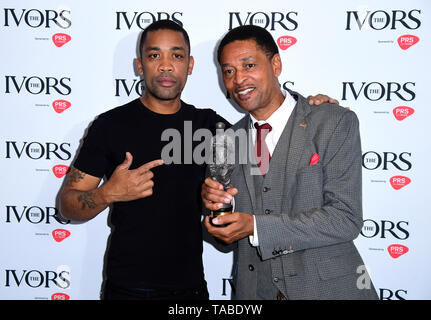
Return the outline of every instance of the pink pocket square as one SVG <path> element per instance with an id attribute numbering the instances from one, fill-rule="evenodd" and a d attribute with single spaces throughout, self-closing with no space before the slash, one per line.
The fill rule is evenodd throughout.
<path id="1" fill-rule="evenodd" d="M 319 156 L 316 152 L 311 158 L 309 165 L 310 166 L 312 166 L 318 163 L 319 161 Z"/>

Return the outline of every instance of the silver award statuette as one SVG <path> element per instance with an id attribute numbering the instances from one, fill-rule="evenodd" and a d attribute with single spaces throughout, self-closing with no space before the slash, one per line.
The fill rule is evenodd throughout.
<path id="1" fill-rule="evenodd" d="M 212 139 L 212 146 L 213 156 L 212 163 L 209 164 L 210 175 L 212 179 L 222 184 L 225 191 L 230 188 L 231 177 L 234 167 L 234 159 L 235 149 L 234 141 L 231 136 L 227 135 L 225 131 L 225 124 L 219 121 L 216 125 L 216 134 Z M 214 218 L 232 213 L 233 207 L 232 203 L 227 204 L 223 202 L 223 206 L 219 209 L 211 212 L 210 217 L 210 221 L 213 226 L 219 227 L 223 227 L 227 225 L 218 225 L 212 224 L 212 219 Z"/>

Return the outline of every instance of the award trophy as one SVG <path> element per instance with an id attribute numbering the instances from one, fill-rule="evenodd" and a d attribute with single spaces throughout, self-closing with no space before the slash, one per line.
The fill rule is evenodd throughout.
<path id="1" fill-rule="evenodd" d="M 213 158 L 209 166 L 210 175 L 212 179 L 222 184 L 225 191 L 231 188 L 230 183 L 232 174 L 234 167 L 234 162 L 233 157 L 235 153 L 235 148 L 234 141 L 224 130 L 226 125 L 222 122 L 218 122 L 216 125 L 216 134 L 212 139 L 212 146 Z M 218 225 L 212 224 L 212 219 L 221 216 L 231 214 L 233 210 L 232 202 L 228 204 L 224 203 L 221 208 L 210 213 L 210 221 L 213 226 L 219 227 L 223 227 L 227 225 Z"/>

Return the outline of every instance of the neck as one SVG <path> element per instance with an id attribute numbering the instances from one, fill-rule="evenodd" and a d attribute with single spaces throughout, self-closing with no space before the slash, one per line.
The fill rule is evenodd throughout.
<path id="1" fill-rule="evenodd" d="M 285 98 L 282 93 L 281 90 L 278 90 L 274 98 L 271 99 L 270 104 L 269 102 L 266 106 L 256 109 L 258 110 L 251 111 L 250 113 L 256 120 L 260 121 L 264 121 L 268 119 L 282 104 L 283 103 Z"/>
<path id="2" fill-rule="evenodd" d="M 177 112 L 178 112 L 181 107 L 181 103 L 179 97 L 172 100 L 161 100 L 148 94 L 144 94 L 140 99 L 141 101 L 147 108 L 156 113 L 163 114 L 173 114 Z"/>

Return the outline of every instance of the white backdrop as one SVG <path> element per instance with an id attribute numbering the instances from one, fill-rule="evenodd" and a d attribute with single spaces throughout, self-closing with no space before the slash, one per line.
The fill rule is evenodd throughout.
<path id="1" fill-rule="evenodd" d="M 242 117 L 225 97 L 217 71 L 214 54 L 217 42 L 228 29 L 243 24 L 254 24 L 266 27 L 279 42 L 283 65 L 280 83 L 305 95 L 323 93 L 335 98 L 356 112 L 361 122 L 363 157 L 363 181 L 364 227 L 356 242 L 382 299 L 431 299 L 431 278 L 427 269 L 431 262 L 428 237 L 431 225 L 426 199 L 429 195 L 428 186 L 431 176 L 426 167 L 430 157 L 430 144 L 425 139 L 426 122 L 431 113 L 425 99 L 429 98 L 426 75 L 430 74 L 429 13 L 431 6 L 428 1 L 345 1 L 274 1 L 252 2 L 243 0 L 210 2 L 166 0 L 157 4 L 137 0 L 117 1 L 60 1 L 0 0 L 0 41 L 1 45 L 0 92 L 0 299 L 98 299 L 102 276 L 103 262 L 109 231 L 106 211 L 87 223 L 75 224 L 60 222 L 55 217 L 58 192 L 86 129 L 97 114 L 134 99 L 139 93 L 139 78 L 134 67 L 138 35 L 153 19 L 170 18 L 182 24 L 190 35 L 195 67 L 181 98 L 199 107 L 210 107 L 233 123 Z M 211 299 L 229 299 L 231 291 L 229 283 L 232 255 L 218 252 L 209 244 L 204 243 L 204 263 Z"/>

